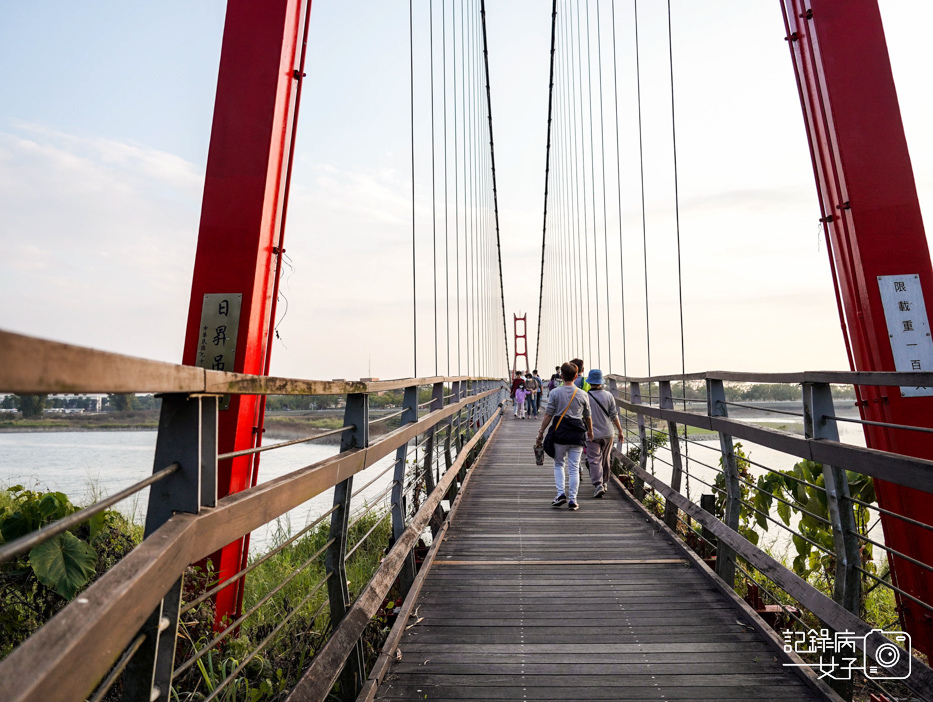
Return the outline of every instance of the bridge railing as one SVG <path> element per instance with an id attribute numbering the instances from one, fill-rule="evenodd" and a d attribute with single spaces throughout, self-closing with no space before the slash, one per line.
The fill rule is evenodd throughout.
<path id="1" fill-rule="evenodd" d="M 711 565 L 726 584 L 736 590 L 754 589 L 749 595 L 764 610 L 760 593 L 773 602 L 774 617 L 808 629 L 820 622 L 831 632 L 849 632 L 860 650 L 880 665 L 874 678 L 898 679 L 925 698 L 933 692 L 933 670 L 878 630 L 889 630 L 899 622 L 870 623 L 863 619 L 863 580 L 889 590 L 926 613 L 933 613 L 933 605 L 891 583 L 889 573 L 878 574 L 862 555 L 875 546 L 894 559 L 903 559 L 931 571 L 933 567 L 883 544 L 880 535 L 868 536 L 866 514 L 904 520 L 929 533 L 933 527 L 881 508 L 870 499 L 859 499 L 849 483 L 865 476 L 933 493 L 933 462 L 841 442 L 837 422 L 868 423 L 858 419 L 840 416 L 831 386 L 933 386 L 932 373 L 867 373 L 857 372 L 753 373 L 712 372 L 639 378 L 608 375 L 608 385 L 625 417 L 626 450 L 613 449 L 622 467 L 622 481 L 659 521 L 659 527 L 674 531 Z M 821 574 L 828 577 L 827 594 L 813 585 L 806 571 L 807 558 L 800 562 L 803 577 L 757 545 L 763 532 L 774 526 L 786 532 L 785 547 L 792 545 L 822 561 Z M 738 391 L 755 383 L 797 387 L 792 407 L 740 400 Z M 742 410 L 772 415 L 773 423 L 754 417 L 745 420 L 729 416 Z M 886 425 L 899 431 L 931 432 L 930 428 Z M 775 469 L 775 462 L 796 462 L 792 469 Z M 783 430 L 793 423 L 799 423 L 798 433 Z M 868 682 L 884 690 L 884 685 L 868 675 Z M 745 582 L 736 583 L 737 571 L 745 576 Z M 812 615 L 803 621 L 800 607 Z M 767 457 L 752 460 L 756 452 Z"/>
<path id="2" fill-rule="evenodd" d="M 361 382 L 302 380 L 234 374 L 144 360 L 0 332 L 0 392 L 23 394 L 66 393 L 158 393 L 162 400 L 152 476 L 63 519 L 0 546 L 0 568 L 137 492 L 150 488 L 143 542 L 78 595 L 0 663 L 0 699 L 10 702 L 116 699 L 122 686 L 122 700 L 185 700 L 189 696 L 171 687 L 186 677 L 203 678 L 198 700 L 244 698 L 241 673 L 304 607 L 299 635 L 307 637 L 308 670 L 296 669 L 292 680 L 273 680 L 279 690 L 300 680 L 302 699 L 326 699 L 339 677 L 340 697 L 353 700 L 367 678 L 363 636 L 394 584 L 403 599 L 416 574 L 415 552 L 420 540 L 437 532 L 445 518 L 442 501 L 453 501 L 473 458 L 498 421 L 506 387 L 500 378 L 437 377 Z M 277 444 L 217 455 L 218 400 L 227 395 L 340 395 L 345 399 L 342 427 Z M 233 621 L 182 647 L 187 619 L 211 618 L 211 597 L 315 531 L 324 532 L 320 546 Z M 333 506 L 308 525 L 224 580 L 189 567 L 333 487 Z M 217 498 L 217 462 L 339 435 L 340 453 L 226 497 Z M 206 676 L 249 618 L 265 605 L 275 604 L 277 624 L 261 640 L 229 657 L 222 672 Z M 392 531 L 379 567 L 367 582 L 348 586 L 346 564 L 386 521 Z M 370 395 L 403 390 L 403 409 L 386 417 L 370 418 Z M 360 494 L 379 480 L 387 483 L 378 495 L 360 506 Z M 372 427 L 398 417 L 399 427 L 373 439 Z M 354 491 L 353 477 L 371 468 L 367 483 Z M 310 627 L 330 634 L 312 646 Z M 177 649 L 188 653 L 184 660 L 175 660 Z M 313 571 L 323 575 L 315 581 L 308 578 Z M 376 463 L 394 455 L 386 467 Z M 184 585 L 193 574 L 197 583 Z"/>

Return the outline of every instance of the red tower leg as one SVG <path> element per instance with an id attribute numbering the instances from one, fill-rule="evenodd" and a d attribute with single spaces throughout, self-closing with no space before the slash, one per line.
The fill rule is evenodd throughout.
<path id="1" fill-rule="evenodd" d="M 281 255 L 290 158 L 301 76 L 302 44 L 311 0 L 228 0 L 188 320 L 183 363 L 259 375 L 268 371 L 278 263 Z M 261 441 L 263 400 L 254 396 L 231 396 L 228 407 L 220 412 L 218 450 L 222 453 L 258 446 Z M 218 497 L 244 490 L 255 483 L 258 458 L 244 457 L 219 463 Z M 248 538 L 230 544 L 211 558 L 221 580 L 235 573 L 245 563 Z M 217 594 L 216 615 L 218 624 L 237 611 L 242 595 L 242 580 Z"/>
<path id="2" fill-rule="evenodd" d="M 862 371 L 929 370 L 929 331 L 913 334 L 920 325 L 915 302 L 924 300 L 927 311 L 933 310 L 933 273 L 877 0 L 782 0 L 788 41 L 797 77 L 835 279 L 843 325 L 848 332 L 851 368 Z M 933 426 L 933 389 L 920 390 L 891 387 L 865 387 L 860 394 L 862 419 L 927 427 Z M 933 525 L 933 495 L 882 481 L 875 481 L 878 500 L 882 508 Z M 927 564 L 933 564 L 933 540 L 929 531 L 883 514 L 882 524 L 887 545 Z M 867 446 L 933 460 L 933 444 L 927 435 L 910 431 L 865 426 Z M 930 571 L 895 556 L 889 558 L 895 585 L 923 602 L 933 603 L 933 579 Z M 928 655 L 933 651 L 933 618 L 930 611 L 900 595 L 897 602 L 915 647 Z M 882 290 L 893 292 L 896 288 L 908 296 L 882 302 Z M 916 342 L 914 354 L 904 355 L 909 343 Z M 898 313 L 899 300 L 911 308 Z"/>

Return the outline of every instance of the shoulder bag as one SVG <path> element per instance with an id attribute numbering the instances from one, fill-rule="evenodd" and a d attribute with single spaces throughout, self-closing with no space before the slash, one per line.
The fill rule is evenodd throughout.
<path id="1" fill-rule="evenodd" d="M 566 423 L 563 423 L 564 416 L 569 409 L 578 390 L 575 388 L 570 400 L 556 422 L 551 424 L 544 439 L 543 444 L 544 451 L 552 458 L 555 454 L 555 444 L 574 445 L 585 445 L 585 428 L 581 420 L 573 418 L 568 418 Z"/>

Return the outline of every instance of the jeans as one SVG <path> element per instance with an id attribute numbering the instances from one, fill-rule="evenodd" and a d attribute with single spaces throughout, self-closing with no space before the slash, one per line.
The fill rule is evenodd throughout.
<path id="1" fill-rule="evenodd" d="M 526 407 L 528 416 L 535 415 L 537 414 L 537 410 L 535 406 L 535 395 L 532 393 L 526 396 Z"/>
<path id="2" fill-rule="evenodd" d="M 555 444 L 554 468 L 555 484 L 558 495 L 565 494 L 570 502 L 576 502 L 579 485 L 579 468 L 583 450 L 582 446 Z M 565 460 L 568 464 L 569 478 L 569 490 L 565 491 L 565 475 L 564 468 Z"/>

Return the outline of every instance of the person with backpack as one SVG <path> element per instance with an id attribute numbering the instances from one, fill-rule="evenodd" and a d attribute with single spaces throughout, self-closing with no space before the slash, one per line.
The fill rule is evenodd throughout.
<path id="1" fill-rule="evenodd" d="M 623 440 L 623 434 L 615 399 L 609 391 L 603 389 L 604 379 L 601 370 L 592 368 L 587 377 L 587 382 L 590 387 L 588 394 L 592 415 L 592 436 L 586 443 L 586 453 L 589 466 L 590 478 L 594 488 L 593 498 L 601 498 L 606 494 L 610 477 L 612 448 L 615 440 L 614 429 L 618 431 L 620 444 Z"/>
<path id="2" fill-rule="evenodd" d="M 555 368 L 555 373 L 550 377 L 547 388 L 549 393 L 556 388 L 560 386 L 562 382 L 560 375 L 560 368 L 559 366 Z"/>
<path id="3" fill-rule="evenodd" d="M 576 365 L 578 369 L 577 377 L 574 380 L 574 384 L 585 392 L 589 392 L 590 385 L 584 377 L 583 375 L 584 367 L 582 359 L 577 358 L 571 360 L 570 363 Z"/>
<path id="4" fill-rule="evenodd" d="M 537 443 L 542 443 L 548 426 L 554 419 L 553 439 L 554 475 L 557 495 L 552 503 L 552 507 L 559 507 L 566 503 L 571 511 L 578 510 L 577 496 L 579 485 L 580 461 L 585 441 L 593 439 L 593 429 L 588 395 L 579 388 L 575 387 L 573 382 L 577 374 L 577 367 L 571 363 L 566 363 L 561 366 L 562 385 L 551 392 L 537 439 Z M 564 489 L 568 476 L 565 472 L 565 464 L 569 479 L 569 489 Z"/>

